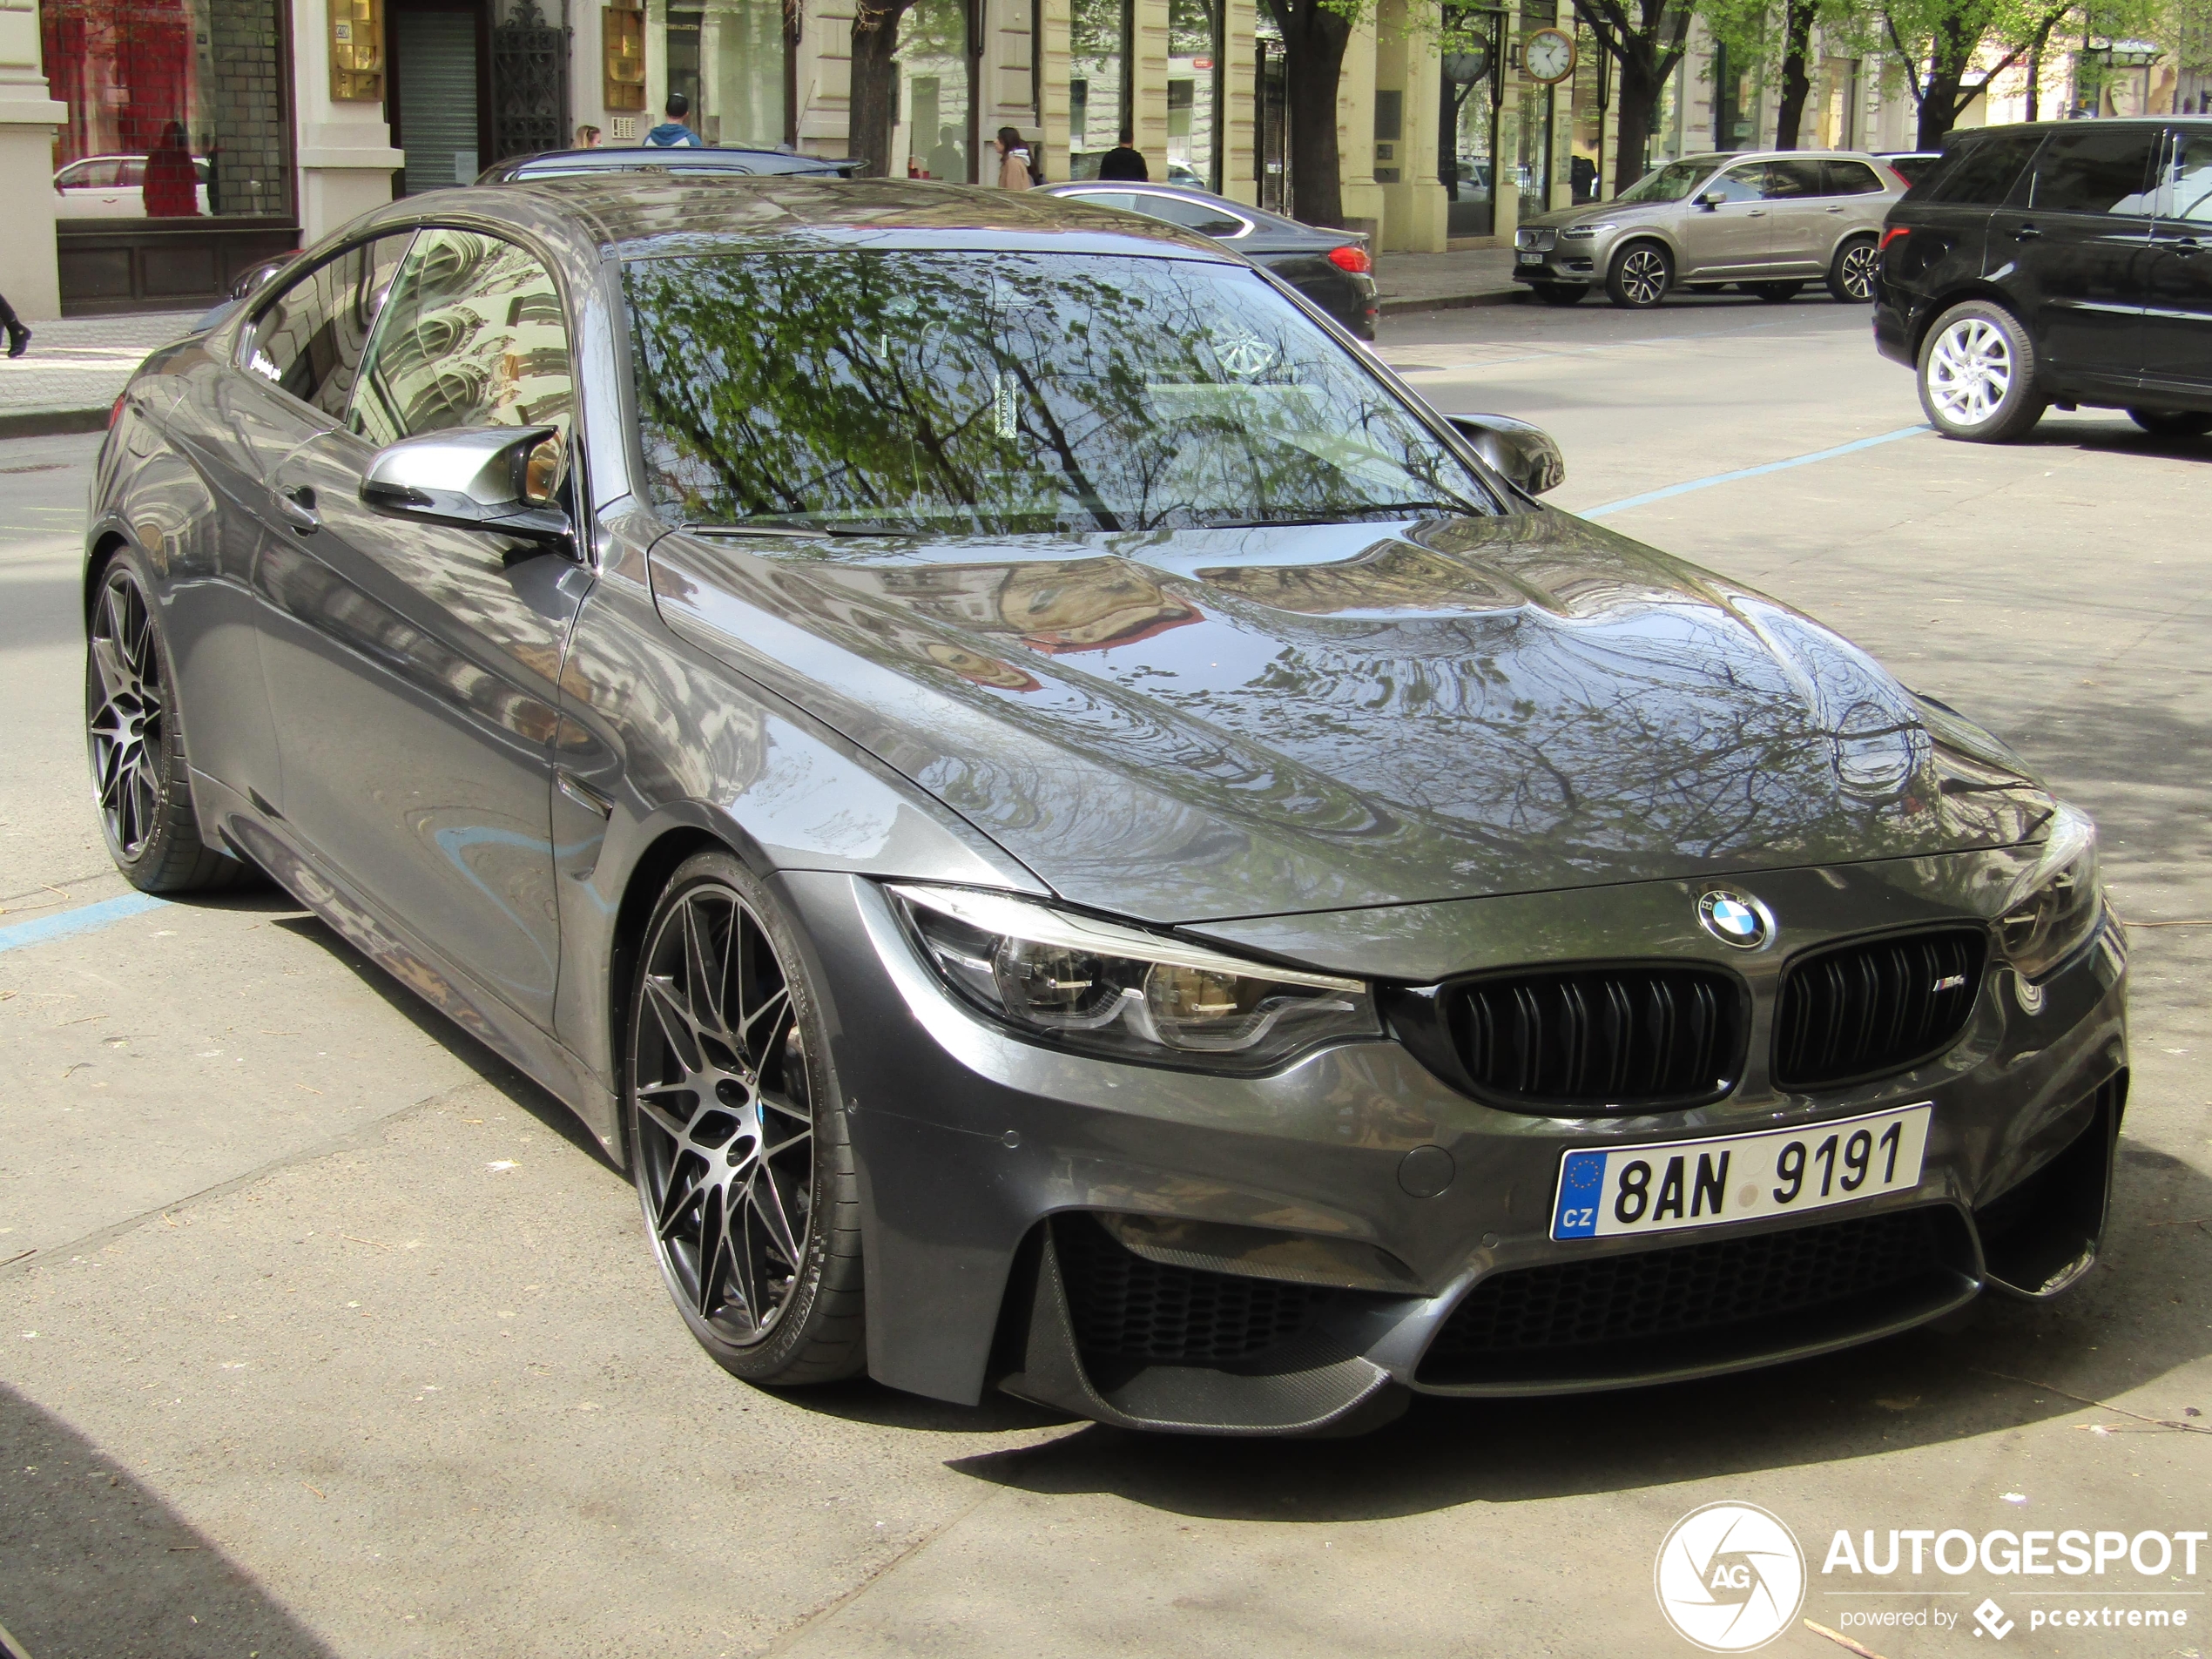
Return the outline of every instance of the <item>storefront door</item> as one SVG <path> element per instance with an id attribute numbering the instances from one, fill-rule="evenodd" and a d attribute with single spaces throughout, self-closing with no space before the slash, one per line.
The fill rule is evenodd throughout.
<path id="1" fill-rule="evenodd" d="M 391 83 L 389 104 L 394 145 L 406 152 L 398 194 L 409 195 L 471 183 L 487 162 L 482 120 L 482 62 L 479 49 L 485 20 L 475 6 L 408 4 L 395 9 L 389 16 Z"/>
<path id="2" fill-rule="evenodd" d="M 1501 52 L 1506 13 L 1496 9 L 1451 6 L 1445 9 L 1438 172 L 1447 197 L 1447 236 L 1454 237 L 1486 236 L 1494 233 L 1495 160 Z"/>

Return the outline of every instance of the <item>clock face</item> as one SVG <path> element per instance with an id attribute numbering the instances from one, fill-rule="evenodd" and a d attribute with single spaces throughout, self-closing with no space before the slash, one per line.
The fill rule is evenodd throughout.
<path id="1" fill-rule="evenodd" d="M 1572 71 L 1575 54 L 1572 39 L 1556 30 L 1539 30 L 1529 36 L 1525 45 L 1524 58 L 1529 75 L 1538 82 L 1549 83 L 1563 80 Z"/>

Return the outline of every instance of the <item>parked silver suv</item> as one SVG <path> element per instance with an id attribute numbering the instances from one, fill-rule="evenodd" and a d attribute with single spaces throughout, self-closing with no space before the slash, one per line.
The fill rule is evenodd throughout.
<path id="1" fill-rule="evenodd" d="M 1673 288 L 1735 284 L 1769 300 L 1786 301 L 1813 280 L 1822 280 L 1839 303 L 1867 303 L 1884 217 L 1907 188 L 1903 178 L 1864 152 L 1792 152 L 1699 154 L 1663 164 L 1613 200 L 1530 218 L 1517 231 L 1514 275 L 1551 304 L 1572 305 L 1601 282 L 1615 306 L 1636 309 L 1656 306 Z"/>

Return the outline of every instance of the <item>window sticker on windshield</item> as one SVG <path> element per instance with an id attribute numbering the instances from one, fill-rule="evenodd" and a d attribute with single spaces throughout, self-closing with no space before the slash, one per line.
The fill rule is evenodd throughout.
<path id="1" fill-rule="evenodd" d="M 1215 360 L 1224 373 L 1245 379 L 1254 378 L 1273 368 L 1280 356 L 1276 347 L 1257 334 L 1244 332 L 1217 331 L 1211 342 Z"/>

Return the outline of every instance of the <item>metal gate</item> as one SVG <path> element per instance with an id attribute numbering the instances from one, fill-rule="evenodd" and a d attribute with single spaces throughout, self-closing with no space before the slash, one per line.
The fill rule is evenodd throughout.
<path id="1" fill-rule="evenodd" d="M 568 68 L 570 36 L 564 0 L 559 22 L 544 19 L 536 0 L 513 0 L 491 30 L 492 162 L 511 157 L 568 147 L 570 144 Z"/>

